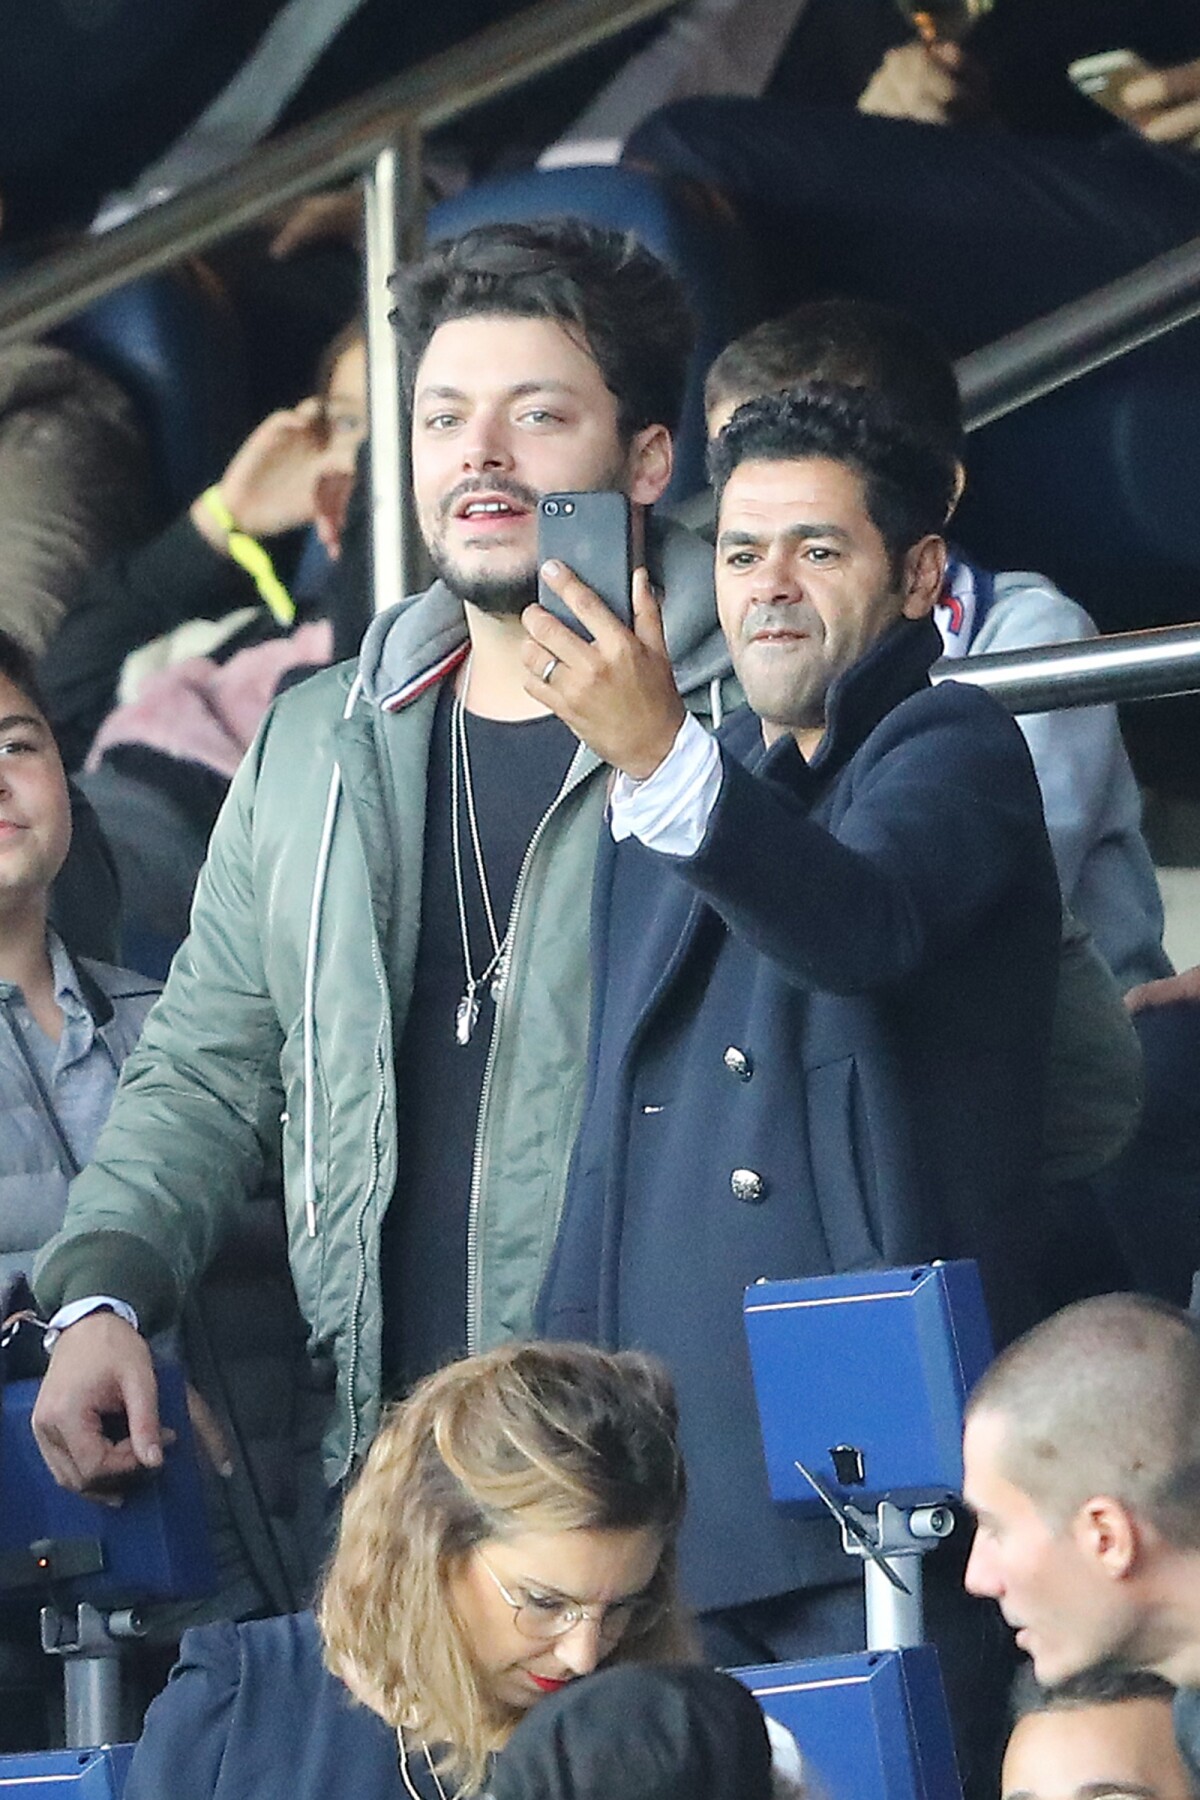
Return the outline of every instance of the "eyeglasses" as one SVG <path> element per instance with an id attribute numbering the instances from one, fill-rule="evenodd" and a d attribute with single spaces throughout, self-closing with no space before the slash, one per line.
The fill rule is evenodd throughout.
<path id="1" fill-rule="evenodd" d="M 514 1593 L 504 1584 L 480 1550 L 476 1554 L 506 1604 L 512 1609 L 515 1627 L 522 1635 L 534 1640 L 549 1641 L 566 1635 L 584 1619 L 595 1620 L 600 1642 L 613 1645 L 628 1632 L 643 1633 L 662 1616 L 665 1606 L 660 1598 L 643 1593 L 604 1605 L 588 1605 L 551 1593 L 533 1593 L 523 1588 Z"/>

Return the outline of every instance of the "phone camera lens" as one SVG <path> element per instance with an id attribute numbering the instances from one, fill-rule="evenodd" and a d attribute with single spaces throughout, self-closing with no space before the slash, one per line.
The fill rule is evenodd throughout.
<path id="1" fill-rule="evenodd" d="M 558 501 L 548 500 L 543 503 L 543 511 L 548 516 L 556 516 L 560 510 Z"/>

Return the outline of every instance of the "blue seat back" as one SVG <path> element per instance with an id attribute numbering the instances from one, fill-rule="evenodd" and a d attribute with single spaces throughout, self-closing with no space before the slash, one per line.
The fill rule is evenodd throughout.
<path id="1" fill-rule="evenodd" d="M 104 371 L 126 391 L 139 409 L 148 437 L 162 505 L 168 513 L 180 510 L 217 477 L 250 428 L 242 337 L 236 317 L 217 279 L 201 264 L 190 263 L 134 281 L 104 297 L 59 328 L 54 339 Z"/>
<path id="2" fill-rule="evenodd" d="M 134 1748 L 133 1744 L 120 1744 L 91 1749 L 62 1749 L 0 1757 L 0 1800 L 50 1800 L 57 1795 L 63 1800 L 120 1800 Z"/>
<path id="3" fill-rule="evenodd" d="M 809 1789 L 826 1800 L 962 1800 L 950 1722 L 935 1648 L 926 1645 L 898 1651 L 868 1651 L 789 1664 L 737 1669 L 731 1672 L 755 1695 L 766 1714 L 787 1728 L 797 1740 L 809 1774 Z"/>
<path id="4" fill-rule="evenodd" d="M 936 1501 L 961 1488 L 961 1438 L 965 1398 L 992 1358 L 991 1338 L 977 1265 L 967 1260 L 755 1284 L 745 1291 L 744 1315 L 772 1497 L 802 1511 L 820 1513 L 823 1505 L 797 1466 L 801 1463 L 844 1500 L 873 1504 L 884 1496 L 910 1505 Z M 862 1467 L 848 1478 L 843 1450 L 856 1451 Z"/>
<path id="5" fill-rule="evenodd" d="M 160 1411 L 163 1423 L 175 1431 L 177 1440 L 166 1448 L 162 1472 L 129 1492 L 120 1508 L 109 1508 L 59 1488 L 44 1462 L 33 1435 L 31 1418 L 38 1382 L 14 1380 L 0 1390 L 0 1586 L 11 1576 L 22 1579 L 21 1592 L 33 1591 L 24 1579 L 29 1570 L 31 1545 L 46 1540 L 63 1546 L 68 1557 L 76 1546 L 99 1550 L 103 1566 L 94 1572 L 65 1576 L 54 1584 L 58 1598 L 112 1607 L 135 1605 L 148 1600 L 200 1598 L 216 1589 L 216 1572 L 210 1545 L 195 1447 L 187 1414 L 183 1376 L 176 1365 L 158 1365 Z M 46 1578 L 55 1576 L 52 1555 Z"/>
<path id="6" fill-rule="evenodd" d="M 973 434 L 968 445 L 968 486 L 954 524 L 956 540 L 992 568 L 1032 568 L 1046 573 L 1093 614 L 1103 630 L 1113 631 L 1195 620 L 1200 592 L 1200 512 L 1194 501 L 1200 486 L 1200 326 L 1185 327 Z"/>

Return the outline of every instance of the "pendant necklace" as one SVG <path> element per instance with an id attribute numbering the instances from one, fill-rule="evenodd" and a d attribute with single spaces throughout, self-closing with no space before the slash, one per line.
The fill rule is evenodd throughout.
<path id="1" fill-rule="evenodd" d="M 493 998 L 497 997 L 500 967 L 508 941 L 508 932 L 499 937 L 488 885 L 477 821 L 463 698 L 469 687 L 472 658 L 470 654 L 464 666 L 461 692 L 454 695 L 451 719 L 451 795 L 452 823 L 451 842 L 457 912 L 465 978 L 464 993 L 455 1010 L 455 1036 L 458 1044 L 465 1047 L 471 1040 L 480 1012 L 480 991 L 490 980 Z M 472 971 L 460 838 L 460 787 L 464 798 L 473 857 L 493 954 L 477 975 Z"/>
<path id="2" fill-rule="evenodd" d="M 423 1800 L 413 1782 L 409 1772 L 407 1749 L 402 1728 L 397 1733 L 398 1747 L 398 1768 L 405 1790 L 412 1800 Z M 446 1793 L 426 1743 L 422 1739 L 421 1748 L 440 1800 L 448 1800 Z"/>

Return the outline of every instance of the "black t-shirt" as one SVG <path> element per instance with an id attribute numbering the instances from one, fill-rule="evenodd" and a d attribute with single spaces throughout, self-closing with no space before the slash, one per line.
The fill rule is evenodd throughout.
<path id="1" fill-rule="evenodd" d="M 467 1250 L 471 1182 L 481 1093 L 495 1018 L 489 982 L 481 987 L 478 1022 L 467 1045 L 456 1041 L 456 1014 L 466 986 L 453 867 L 451 799 L 452 682 L 445 682 L 438 700 L 429 760 L 421 920 L 412 997 L 396 1056 L 398 1104 L 398 1181 L 382 1232 L 381 1261 L 384 1307 L 383 1366 L 386 1393 L 403 1393 L 422 1375 L 465 1351 Z M 467 714 L 466 736 L 479 837 L 497 931 L 504 935 L 525 851 L 540 820 L 559 791 L 577 742 L 555 717 L 504 723 Z M 485 969 L 492 953 L 459 767 L 459 846 L 473 976 Z"/>

